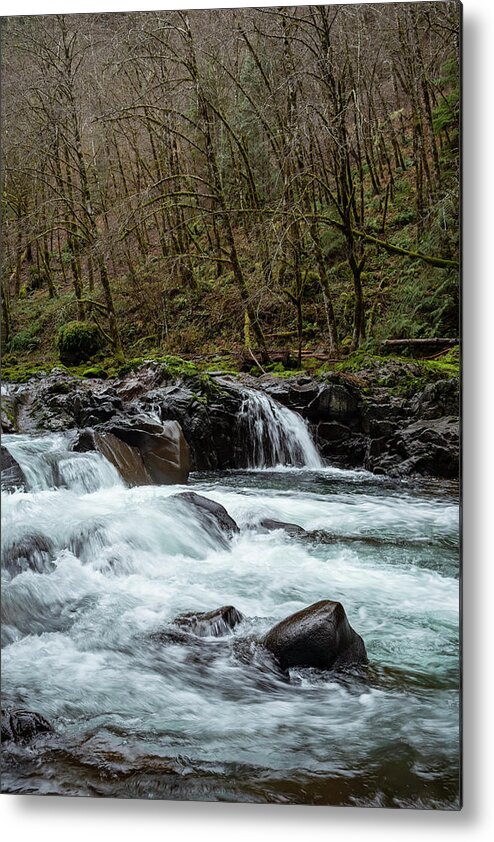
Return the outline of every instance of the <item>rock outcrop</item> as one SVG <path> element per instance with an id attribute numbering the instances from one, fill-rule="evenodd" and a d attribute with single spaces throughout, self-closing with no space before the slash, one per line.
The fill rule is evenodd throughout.
<path id="1" fill-rule="evenodd" d="M 381 437 L 370 441 L 366 453 L 365 466 L 372 471 L 393 476 L 406 476 L 414 474 L 440 477 L 448 479 L 457 479 L 459 475 L 459 418 L 447 417 L 425 421 L 417 421 L 403 428 L 389 437 Z"/>
<path id="2" fill-rule="evenodd" d="M 389 362 L 376 371 L 367 372 L 366 379 L 340 374 L 328 374 L 318 379 L 305 375 L 282 379 L 268 374 L 255 379 L 247 375 L 221 377 L 192 375 L 172 380 L 157 366 L 150 363 L 118 380 L 77 379 L 59 369 L 8 393 L 18 432 L 33 432 L 91 428 L 95 437 L 91 446 L 104 454 L 132 485 L 147 482 L 184 482 L 187 474 L 187 450 L 190 454 L 190 469 L 195 471 L 224 470 L 249 467 L 253 442 L 239 432 L 239 420 L 244 399 L 243 386 L 260 390 L 284 406 L 300 414 L 307 422 L 319 452 L 328 463 L 342 467 L 363 467 L 376 473 L 406 476 L 415 474 L 451 478 L 458 475 L 458 427 L 459 395 L 458 378 L 452 378 L 430 383 L 410 397 L 400 395 L 400 375 L 414 377 L 414 362 L 396 364 Z M 373 375 L 380 384 L 373 386 Z"/>

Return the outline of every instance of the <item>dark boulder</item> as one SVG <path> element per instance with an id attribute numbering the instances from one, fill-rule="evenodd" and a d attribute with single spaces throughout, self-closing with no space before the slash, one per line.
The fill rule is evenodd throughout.
<path id="1" fill-rule="evenodd" d="M 49 722 L 40 714 L 35 712 L 21 709 L 2 709 L 1 714 L 1 739 L 2 743 L 12 741 L 18 743 L 28 742 L 32 740 L 40 734 L 47 733 L 52 733 L 53 729 Z"/>
<path id="2" fill-rule="evenodd" d="M 344 608 L 338 601 L 322 600 L 290 616 L 276 625 L 267 633 L 262 642 L 264 646 L 275 658 L 284 670 L 294 667 L 311 667 L 326 670 L 367 663 L 367 656 L 363 639 L 350 626 Z"/>
<path id="3" fill-rule="evenodd" d="M 292 536 L 304 537 L 308 535 L 307 531 L 302 527 L 298 525 L 290 523 L 278 521 L 273 519 L 262 519 L 259 525 L 263 530 L 268 531 L 282 530 Z"/>
<path id="4" fill-rule="evenodd" d="M 95 380 L 82 380 L 56 370 L 47 377 L 31 381 L 26 386 L 26 390 L 22 397 L 22 406 L 19 410 L 18 427 L 21 432 L 32 432 L 36 430 L 45 430 L 55 432 L 65 431 L 70 428 L 92 426 L 106 422 L 123 409 L 122 400 L 111 386 Z"/>
<path id="5" fill-rule="evenodd" d="M 316 442 L 319 453 L 332 465 L 345 468 L 362 466 L 366 450 L 367 438 L 359 432 L 351 431 L 348 427 L 337 422 L 321 422 L 316 428 Z"/>
<path id="6" fill-rule="evenodd" d="M 177 384 L 154 390 L 146 396 L 145 405 L 153 408 L 163 420 L 173 420 L 179 422 L 191 451 L 191 463 L 193 470 L 221 470 L 236 467 L 246 467 L 248 462 L 242 453 L 236 453 L 237 416 L 242 403 L 241 393 L 238 389 L 223 382 L 202 381 L 197 378 L 192 378 L 187 381 L 187 386 Z"/>
<path id="7" fill-rule="evenodd" d="M 120 429 L 122 432 L 123 441 L 133 431 L 137 433 L 148 433 L 152 435 L 161 435 L 164 429 L 163 425 L 160 421 L 144 412 L 136 411 L 134 405 L 132 409 L 135 414 L 128 414 L 117 418 L 110 423 L 105 425 L 103 429 L 114 430 Z"/>
<path id="8" fill-rule="evenodd" d="M 290 379 L 280 379 L 268 375 L 261 378 L 255 386 L 255 388 L 260 388 L 276 401 L 289 408 L 299 412 L 304 415 L 307 408 L 317 397 L 322 386 L 315 380 L 305 377 L 301 377 Z"/>
<path id="9" fill-rule="evenodd" d="M 182 500 L 188 505 L 193 506 L 200 519 L 207 526 L 217 529 L 231 537 L 240 531 L 237 524 L 222 505 L 208 498 L 191 491 L 189 492 L 183 492 L 173 496 L 177 499 Z"/>
<path id="10" fill-rule="evenodd" d="M 385 435 L 390 435 L 398 428 L 409 421 L 410 415 L 406 400 L 398 396 L 390 394 L 388 389 L 384 389 L 377 387 L 371 394 L 366 396 L 362 403 L 362 431 L 372 436 Z"/>
<path id="11" fill-rule="evenodd" d="M 189 388 L 180 384 L 172 384 L 149 392 L 146 398 L 146 402 L 152 402 L 155 407 L 162 417 L 167 420 L 179 420 L 186 415 L 197 397 L 193 391 Z"/>
<path id="12" fill-rule="evenodd" d="M 352 431 L 347 426 L 336 421 L 331 422 L 322 422 L 318 424 L 317 431 L 317 444 L 323 443 L 325 444 L 344 441 L 348 439 L 352 436 Z"/>
<path id="13" fill-rule="evenodd" d="M 26 486 L 26 481 L 25 476 L 19 464 L 6 448 L 2 444 L 0 457 L 1 471 L 1 484 L 2 490 L 13 490 L 18 489 L 25 490 Z"/>
<path id="14" fill-rule="evenodd" d="M 190 465 L 190 456 L 188 447 L 179 424 L 173 421 L 160 422 L 142 414 L 119 419 L 93 429 L 78 431 L 71 448 L 77 452 L 98 451 L 115 467 L 124 480 L 131 485 L 166 484 L 183 484 L 187 482 Z"/>
<path id="15" fill-rule="evenodd" d="M 175 618 L 173 623 L 185 631 L 200 637 L 221 637 L 230 633 L 243 619 L 243 615 L 234 607 L 229 605 L 207 612 L 192 612 L 181 615 Z"/>

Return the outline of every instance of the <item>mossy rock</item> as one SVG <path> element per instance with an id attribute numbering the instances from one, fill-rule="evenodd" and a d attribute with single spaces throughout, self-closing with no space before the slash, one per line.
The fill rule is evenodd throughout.
<path id="1" fill-rule="evenodd" d="M 71 321 L 62 326 L 59 330 L 57 338 L 57 346 L 61 362 L 69 366 L 76 366 L 88 360 L 102 348 L 104 344 L 102 337 L 96 325 L 90 322 L 80 321 Z"/>
<path id="2" fill-rule="evenodd" d="M 82 376 L 83 378 L 92 379 L 107 379 L 108 375 L 106 369 L 99 365 L 95 365 L 83 370 Z"/>

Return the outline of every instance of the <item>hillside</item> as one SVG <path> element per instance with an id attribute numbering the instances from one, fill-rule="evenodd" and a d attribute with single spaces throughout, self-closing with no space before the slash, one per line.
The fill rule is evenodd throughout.
<path id="1" fill-rule="evenodd" d="M 73 321 L 95 325 L 93 345 L 81 334 L 76 355 L 61 357 L 74 373 L 113 373 L 133 360 L 173 355 L 226 370 L 315 370 L 358 350 L 381 354 L 383 340 L 459 336 L 458 36 L 457 4 L 423 4 L 418 14 L 407 5 L 369 8 L 304 7 L 282 10 L 244 10 L 221 14 L 221 40 L 209 12 L 4 19 L 2 28 L 4 121 L 3 372 L 5 380 L 25 379 L 30 372 L 60 365 L 59 331 Z M 361 33 L 361 49 L 354 51 L 352 32 Z"/>

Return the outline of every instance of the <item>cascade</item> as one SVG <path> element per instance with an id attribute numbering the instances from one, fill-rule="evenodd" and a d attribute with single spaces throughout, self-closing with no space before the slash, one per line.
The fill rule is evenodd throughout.
<path id="1" fill-rule="evenodd" d="M 2 442 L 19 464 L 26 478 L 28 490 L 36 492 L 61 487 L 67 488 L 79 493 L 90 493 L 100 489 L 123 485 L 117 471 L 103 456 L 95 452 L 78 453 L 70 450 L 71 434 L 51 434 L 36 438 L 26 435 L 5 435 Z"/>
<path id="2" fill-rule="evenodd" d="M 262 469 L 281 465 L 317 469 L 323 467 L 324 463 L 313 442 L 306 423 L 300 415 L 281 405 L 264 393 L 251 389 L 244 388 L 242 392 L 244 397 L 238 420 L 238 429 L 240 441 L 250 441 L 248 467 Z"/>

